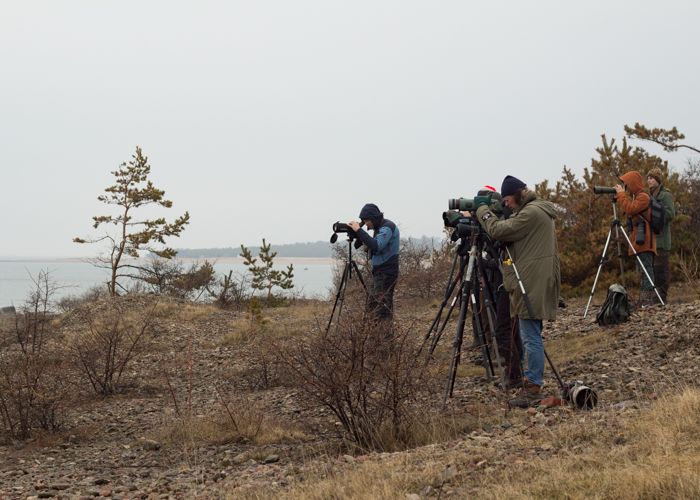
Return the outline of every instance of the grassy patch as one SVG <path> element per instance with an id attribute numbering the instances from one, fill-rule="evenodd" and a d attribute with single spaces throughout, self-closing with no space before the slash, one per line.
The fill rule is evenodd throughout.
<path id="1" fill-rule="evenodd" d="M 264 445 L 290 441 L 304 441 L 309 438 L 300 428 L 291 424 L 267 417 L 261 412 L 251 408 L 236 409 L 235 421 L 225 412 L 216 415 L 205 417 L 193 417 L 173 418 L 166 420 L 160 429 L 151 438 L 163 443 L 193 447 L 211 444 L 221 444 L 235 442 L 244 442 L 256 445 Z"/>
<path id="2" fill-rule="evenodd" d="M 419 450 L 413 453 L 392 455 L 383 460 L 374 460 L 341 469 L 321 468 L 315 473 L 304 472 L 304 482 L 293 481 L 288 489 L 262 490 L 239 488 L 228 491 L 226 499 L 292 498 L 304 500 L 334 498 L 339 499 L 371 498 L 376 499 L 405 499 L 407 494 L 424 494 L 427 490 L 433 496 L 455 493 L 457 497 L 471 496 L 492 500 L 557 498 L 566 499 L 586 499 L 590 498 L 623 500 L 699 498 L 700 494 L 700 476 L 696 473 L 700 465 L 700 390 L 689 388 L 656 404 L 650 409 L 612 427 L 607 419 L 572 421 L 553 430 L 514 438 L 520 450 L 540 449 L 555 446 L 557 454 L 541 456 L 527 456 L 518 463 L 503 462 L 503 452 L 496 446 L 479 446 L 468 442 L 461 449 Z"/>

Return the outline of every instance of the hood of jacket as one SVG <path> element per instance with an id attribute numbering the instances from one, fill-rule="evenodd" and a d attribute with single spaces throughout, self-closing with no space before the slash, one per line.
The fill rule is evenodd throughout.
<path id="1" fill-rule="evenodd" d="M 360 219 L 369 219 L 372 223 L 374 229 L 378 230 L 384 217 L 382 213 L 376 205 L 369 203 L 364 206 L 361 211 L 359 215 Z"/>
<path id="2" fill-rule="evenodd" d="M 638 195 L 640 192 L 644 190 L 644 183 L 642 177 L 638 172 L 634 171 L 630 171 L 622 175 L 620 178 L 621 181 L 626 184 L 631 194 L 634 196 Z"/>
<path id="3" fill-rule="evenodd" d="M 523 200 L 517 209 L 517 212 L 520 212 L 526 205 L 531 204 L 540 208 L 553 220 L 555 220 L 558 218 L 558 214 L 556 208 L 554 204 L 545 200 L 542 200 L 537 197 L 534 191 L 530 190 L 524 197 Z"/>

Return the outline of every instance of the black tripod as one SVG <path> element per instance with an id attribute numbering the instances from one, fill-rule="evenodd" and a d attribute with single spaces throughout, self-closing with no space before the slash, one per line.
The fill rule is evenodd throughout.
<path id="1" fill-rule="evenodd" d="M 613 228 L 615 228 L 615 238 L 623 288 L 625 288 L 624 268 L 623 263 L 619 236 L 621 224 L 617 217 L 616 204 L 616 199 L 614 194 L 611 195 L 614 218 L 611 223 L 611 227 L 608 234 L 600 262 L 584 315 L 586 317 L 602 267 L 604 263 L 608 248 L 611 239 Z M 622 232 L 634 254 L 639 264 L 639 267 L 642 269 L 652 285 L 657 296 L 661 304 L 665 305 L 661 298 L 656 286 L 643 265 L 626 232 L 623 230 Z"/>
<path id="2" fill-rule="evenodd" d="M 333 309 L 326 330 L 327 333 L 330 329 L 336 309 L 338 306 L 338 311 L 336 327 L 336 332 L 340 321 L 342 310 L 347 284 L 352 275 L 353 268 L 359 280 L 366 292 L 367 292 L 367 288 L 362 278 L 361 272 L 353 259 L 352 261 L 352 248 L 354 239 L 349 233 L 348 238 L 348 255 L 346 259 L 340 284 L 339 285 Z"/>
<path id="3" fill-rule="evenodd" d="M 507 391 L 495 334 L 495 317 L 493 293 L 487 281 L 485 272 L 486 268 L 483 260 L 484 240 L 483 230 L 479 227 L 467 226 L 472 235 L 468 261 L 461 285 L 440 331 L 434 340 L 431 349 L 431 355 L 446 323 L 455 305 L 457 296 L 461 296 L 459 317 L 443 399 L 443 410 L 446 403 L 447 397 L 452 397 L 458 367 L 461 360 L 462 348 L 466 316 L 471 298 L 472 306 L 472 326 L 474 334 L 474 341 L 469 348 L 481 347 L 487 379 L 489 383 L 495 375 L 485 336 L 485 330 L 482 324 L 480 314 L 476 309 L 483 295 L 485 309 L 497 362 L 499 376 L 502 388 Z M 468 259 L 462 256 L 463 262 Z"/>

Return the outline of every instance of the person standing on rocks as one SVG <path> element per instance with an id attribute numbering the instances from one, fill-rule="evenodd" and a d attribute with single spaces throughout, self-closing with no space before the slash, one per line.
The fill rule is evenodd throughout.
<path id="1" fill-rule="evenodd" d="M 637 307 L 644 308 L 653 305 L 654 287 L 655 280 L 653 263 L 656 252 L 657 239 L 648 221 L 651 217 L 650 196 L 644 189 L 643 180 L 639 172 L 630 171 L 620 177 L 621 184 L 613 186 L 618 193 L 614 196 L 620 203 L 621 207 L 627 216 L 627 232 L 633 248 L 629 248 L 629 256 L 634 256 L 635 250 L 638 257 L 637 267 L 641 282 L 641 291 Z M 637 242 L 637 234 L 640 229 L 643 230 L 644 239 Z M 632 199 L 627 198 L 626 189 L 630 192 Z"/>
<path id="2" fill-rule="evenodd" d="M 558 308 L 560 285 L 559 253 L 554 222 L 557 218 L 557 212 L 553 203 L 538 198 L 521 180 L 509 175 L 505 177 L 500 191 L 505 204 L 514 213 L 506 220 L 502 220 L 489 208 L 491 196 L 478 196 L 474 198 L 477 209 L 477 219 L 491 237 L 507 244 L 510 254 L 503 266 L 503 283 L 510 296 L 512 318 L 518 317 L 519 330 L 527 361 L 527 369 L 524 374 L 523 387 L 509 403 L 525 409 L 543 399 L 542 390 L 545 359 L 541 333 L 543 320 L 555 320 Z M 530 302 L 535 317 L 531 317 L 515 273 L 515 265 Z"/>
<path id="3" fill-rule="evenodd" d="M 393 296 L 399 272 L 400 233 L 398 227 L 391 221 L 384 218 L 383 214 L 375 204 L 365 204 L 360 213 L 360 218 L 365 224 L 367 228 L 372 230 L 375 235 L 371 236 L 361 228 L 358 222 L 352 220 L 348 224 L 356 233 L 366 250 L 370 252 L 372 264 L 372 279 L 369 292 L 368 307 L 380 322 L 390 322 L 393 318 Z"/>
<path id="4" fill-rule="evenodd" d="M 660 169 L 654 168 L 647 173 L 647 184 L 649 187 L 649 195 L 654 199 L 658 200 L 665 208 L 665 224 L 663 229 L 656 241 L 656 255 L 653 261 L 654 278 L 656 283 L 657 289 L 662 299 L 666 304 L 668 291 L 670 284 L 670 253 L 671 245 L 670 222 L 675 216 L 675 208 L 672 196 L 669 190 L 661 184 L 663 175 Z M 654 294 L 653 300 L 658 303 L 658 299 Z"/>

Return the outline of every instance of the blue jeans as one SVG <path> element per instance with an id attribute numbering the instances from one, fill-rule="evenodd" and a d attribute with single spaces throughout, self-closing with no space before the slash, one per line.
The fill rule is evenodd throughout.
<path id="1" fill-rule="evenodd" d="M 544 367 L 545 362 L 543 341 L 541 336 L 542 328 L 542 320 L 519 319 L 519 323 L 520 335 L 527 358 L 527 370 L 523 373 L 530 383 L 537 385 L 541 387 L 543 383 Z"/>

